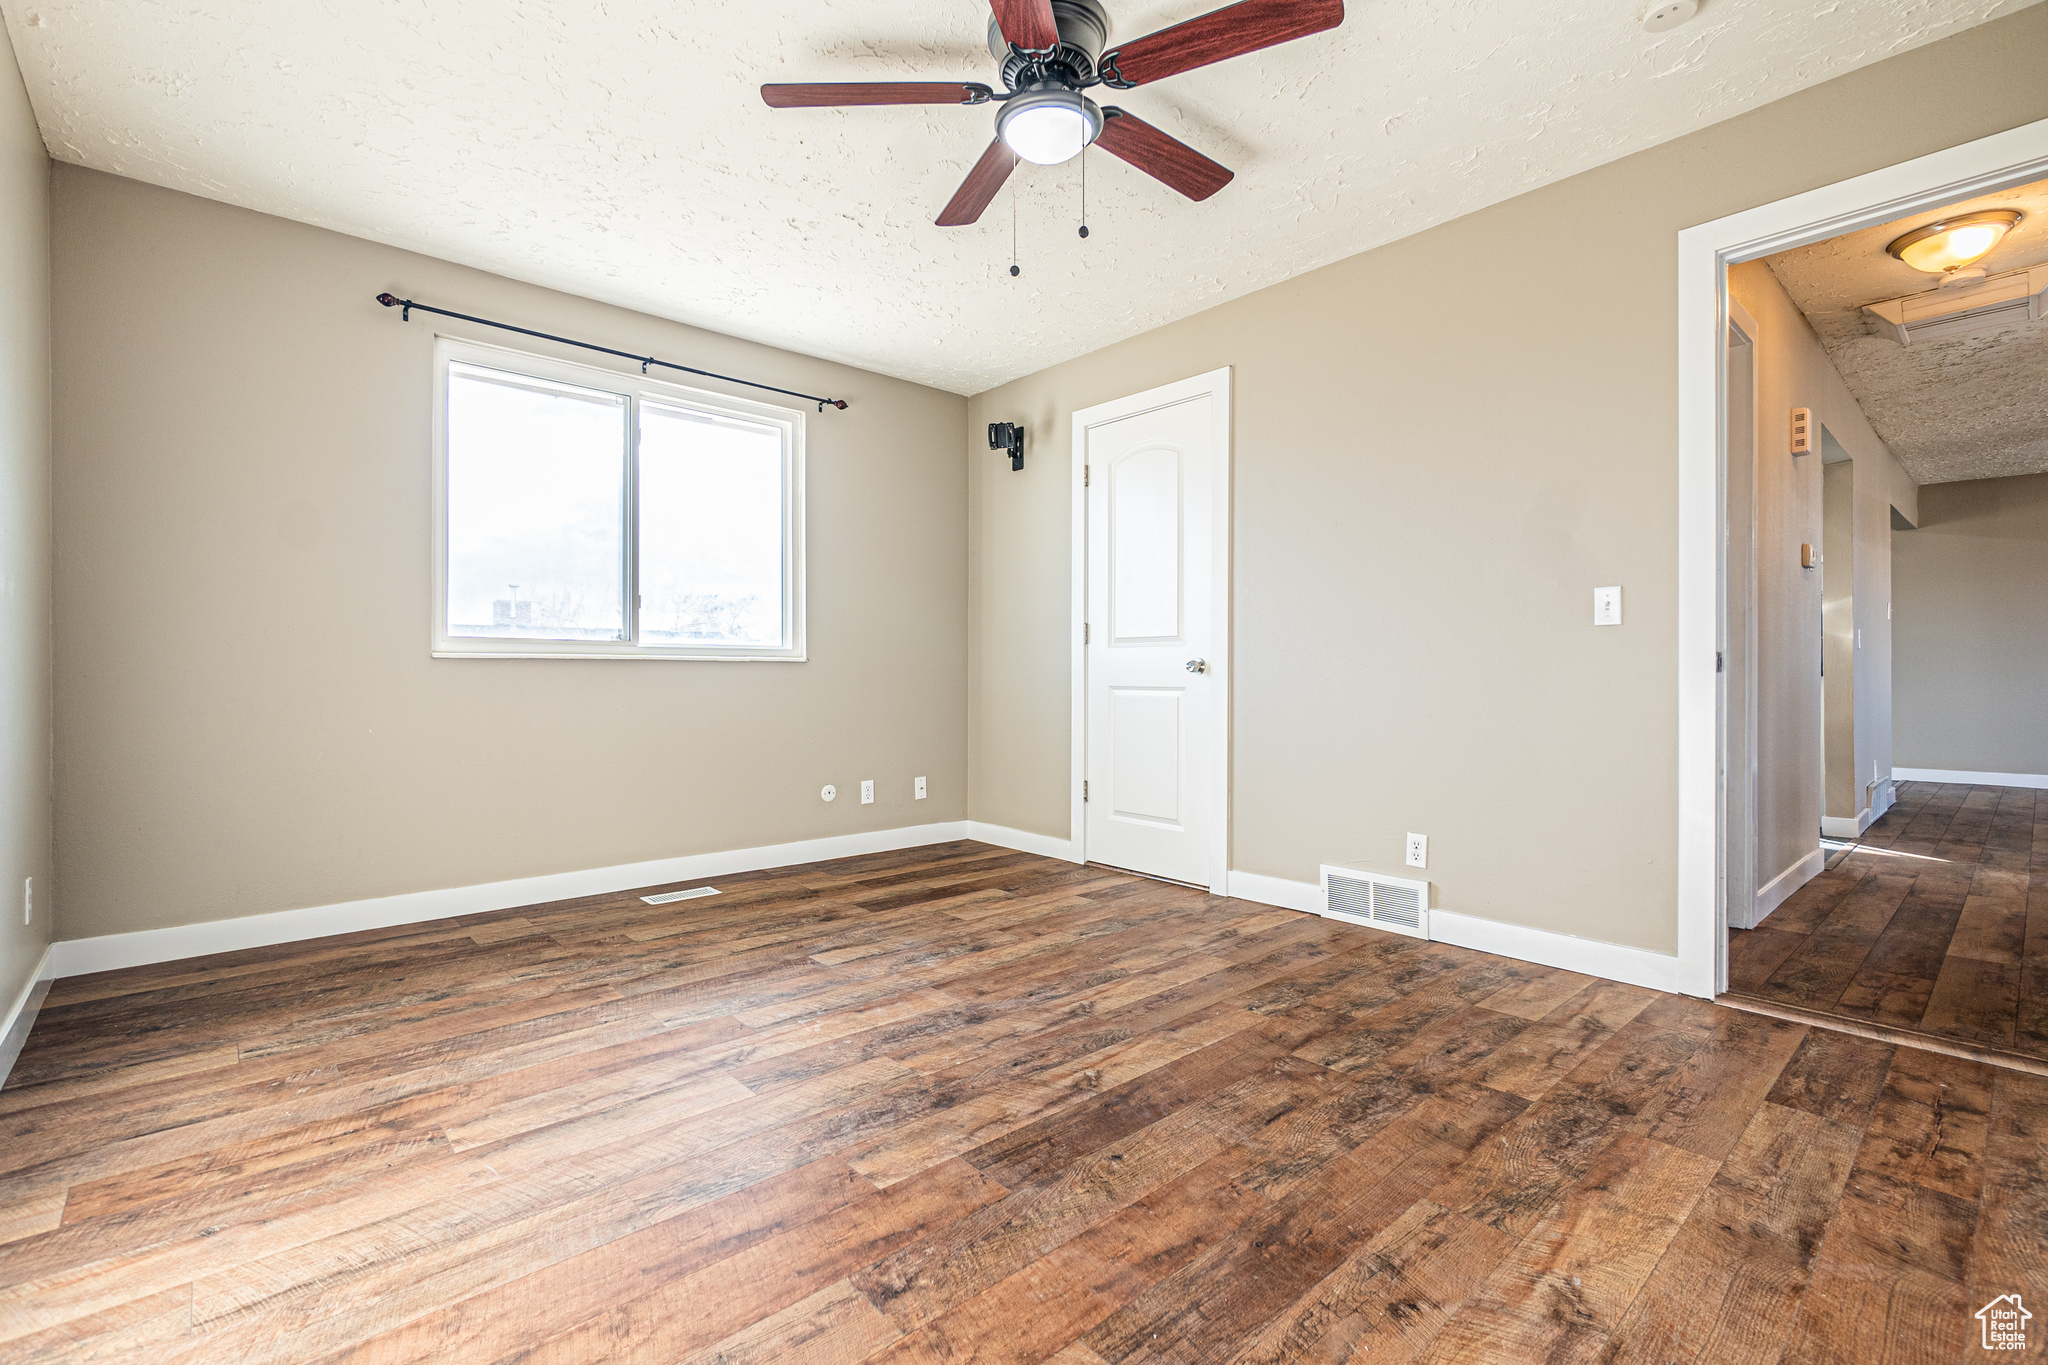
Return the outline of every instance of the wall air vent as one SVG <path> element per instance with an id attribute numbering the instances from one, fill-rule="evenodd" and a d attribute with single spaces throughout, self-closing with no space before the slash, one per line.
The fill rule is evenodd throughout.
<path id="1" fill-rule="evenodd" d="M 1905 297 L 1866 305 L 1863 310 L 1877 332 L 1907 345 L 2019 323 L 2036 322 L 2048 313 L 2048 265 L 1993 275 L 1973 284 L 1942 287 Z"/>
<path id="2" fill-rule="evenodd" d="M 1428 881 L 1384 876 L 1347 867 L 1324 865 L 1320 868 L 1327 917 L 1427 939 L 1430 892 Z"/>
<path id="3" fill-rule="evenodd" d="M 718 888 L 707 886 L 685 890 L 641 897 L 644 902 L 651 905 L 664 905 L 718 894 Z"/>

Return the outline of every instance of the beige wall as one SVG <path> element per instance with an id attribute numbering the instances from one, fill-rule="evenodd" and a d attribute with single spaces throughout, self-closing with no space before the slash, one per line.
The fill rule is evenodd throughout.
<path id="1" fill-rule="evenodd" d="M 1890 507 L 1896 503 L 1908 516 L 1915 512 L 1914 486 L 1864 416 L 1807 321 L 1762 261 L 1732 267 L 1728 287 L 1757 325 L 1756 589 L 1757 593 L 1757 881 L 1764 888 L 1817 849 L 1822 814 L 1853 818 L 1866 807 L 1872 762 L 1882 774 L 1891 771 L 1891 631 L 1884 607 L 1890 596 Z M 1853 714 L 1853 743 L 1835 754 L 1850 810 L 1833 808 L 1823 779 L 1822 606 L 1824 572 L 1800 568 L 1800 544 L 1824 545 L 1823 454 L 1790 455 L 1790 411 L 1809 407 L 1816 425 L 1850 457 L 1843 474 L 1852 472 L 1850 611 L 1837 614 L 1850 647 L 1851 672 L 1830 677 Z M 1826 725 L 1850 730 L 1831 690 Z M 1853 649 L 1853 632 L 1863 629 L 1863 649 Z"/>
<path id="2" fill-rule="evenodd" d="M 2048 775 L 2048 474 L 1928 485 L 1921 490 L 1919 529 L 1898 531 L 1893 539 L 1897 649 L 1896 760 L 1900 767 Z"/>
<path id="3" fill-rule="evenodd" d="M 58 936 L 73 938 L 964 816 L 965 554 L 961 397 L 657 320 L 366 242 L 65 165 L 55 170 L 58 846 L 66 895 Z M 404 322 L 372 300 L 380 290 L 850 400 L 849 410 L 808 417 L 809 662 L 796 664 L 567 660 L 434 660 L 429 657 L 430 358 L 435 320 Z M 877 804 L 817 799 L 826 781 L 852 792 L 863 777 L 878 780 Z M 930 799 L 912 802 L 915 775 L 930 777 Z M 484 329 L 448 323 L 446 330 L 503 342 Z"/>
<path id="4" fill-rule="evenodd" d="M 2048 115 L 2048 7 L 2037 7 L 1813 88 L 1751 113 L 998 388 L 970 405 L 970 811 L 975 818 L 1062 837 L 1067 831 L 1069 419 L 1073 410 L 1222 366 L 1235 367 L 1234 868 L 1310 882 L 1320 861 L 1351 859 L 1398 871 L 1404 831 L 1427 832 L 1439 904 L 1448 909 L 1670 953 L 1675 947 L 1676 232 L 1684 227 Z M 1026 471 L 1014 474 L 978 438 L 987 420 L 1023 420 L 1032 435 Z M 1591 626 L 1591 589 L 1624 584 L 1625 626 Z"/>
<path id="5" fill-rule="evenodd" d="M 49 939 L 55 896 L 51 817 L 50 396 L 50 165 L 4 31 L 0 31 L 0 1020 L 26 987 Z M 24 878 L 35 879 L 35 920 L 23 925 Z M 12 1056 L 0 1056 L 1 1077 Z"/>

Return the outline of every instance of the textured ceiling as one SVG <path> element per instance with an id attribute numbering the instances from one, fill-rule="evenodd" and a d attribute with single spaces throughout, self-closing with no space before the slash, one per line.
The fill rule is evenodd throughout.
<path id="1" fill-rule="evenodd" d="M 1013 180 L 1023 277 L 1009 278 L 1012 199 L 1000 198 L 976 228 L 937 230 L 930 222 L 992 135 L 988 108 L 768 111 L 754 90 L 763 80 L 994 79 L 977 0 L 677 0 L 649 7 L 596 0 L 0 0 L 47 144 L 57 158 L 969 394 L 1697 128 L 2027 4 L 2031 0 L 1707 0 L 1693 22 L 1654 39 L 1640 30 L 1635 0 L 1444 0 L 1420 5 L 1355 1 L 1339 30 L 1120 95 L 1116 101 L 1236 169 L 1237 181 L 1199 206 L 1103 154 L 1088 157 L 1091 238 L 1078 239 L 1079 167 L 1023 168 Z M 1108 0 L 1116 36 L 1127 39 L 1214 7 L 1213 0 Z"/>
<path id="2" fill-rule="evenodd" d="M 2048 472 L 2048 319 L 1902 346 L 1872 325 L 1861 306 L 1926 291 L 1933 278 L 1887 256 L 1884 247 L 1901 233 L 1954 212 L 1997 207 L 2016 207 L 2028 215 L 1980 265 L 1990 274 L 2048 262 L 2048 181 L 2042 181 L 1767 257 L 1766 263 L 1808 319 L 1872 426 L 1919 484 Z"/>

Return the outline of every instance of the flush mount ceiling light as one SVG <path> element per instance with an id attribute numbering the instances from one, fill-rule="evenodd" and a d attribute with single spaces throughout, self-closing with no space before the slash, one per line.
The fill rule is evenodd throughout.
<path id="1" fill-rule="evenodd" d="M 1990 252 L 2024 216 L 2019 210 L 2001 209 L 1969 213 L 1928 223 L 1893 240 L 1885 249 L 1891 256 L 1920 271 L 1952 277 Z"/>
<path id="2" fill-rule="evenodd" d="M 1077 91 L 1061 88 L 1045 88 L 1018 94 L 1005 103 L 997 118 L 997 134 L 1001 141 L 1022 160 L 1040 165 L 1056 165 L 1072 159 L 1100 134 L 1104 122 L 1099 107 Z"/>

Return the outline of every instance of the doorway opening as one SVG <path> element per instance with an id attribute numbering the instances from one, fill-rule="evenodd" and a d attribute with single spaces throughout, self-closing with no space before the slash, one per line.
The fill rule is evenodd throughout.
<path id="1" fill-rule="evenodd" d="M 1680 975 L 1686 989 L 1735 1005 L 2048 1073 L 2048 943 L 2026 929 L 2048 851 L 2048 459 L 2048 124 L 2041 123 L 1684 233 L 1681 257 L 1713 286 L 1713 577 L 1695 601 L 1714 606 L 1713 792 L 1687 764 L 1682 782 Z M 1886 248 L 1950 222 L 1989 218 L 2003 225 L 1987 252 L 1938 274 Z M 1694 348 L 1681 377 L 1696 402 L 1709 376 Z M 1702 695 L 1688 680 L 1680 692 L 1689 727 L 1702 718 Z M 1692 814 L 1709 794 L 1715 805 L 1711 848 Z M 1704 561 L 1696 544 L 1682 544 L 1682 561 L 1695 576 Z M 1699 473 L 1699 432 L 1688 422 L 1689 470 Z M 1706 633 L 1696 613 L 1681 626 L 1689 644 Z"/>

